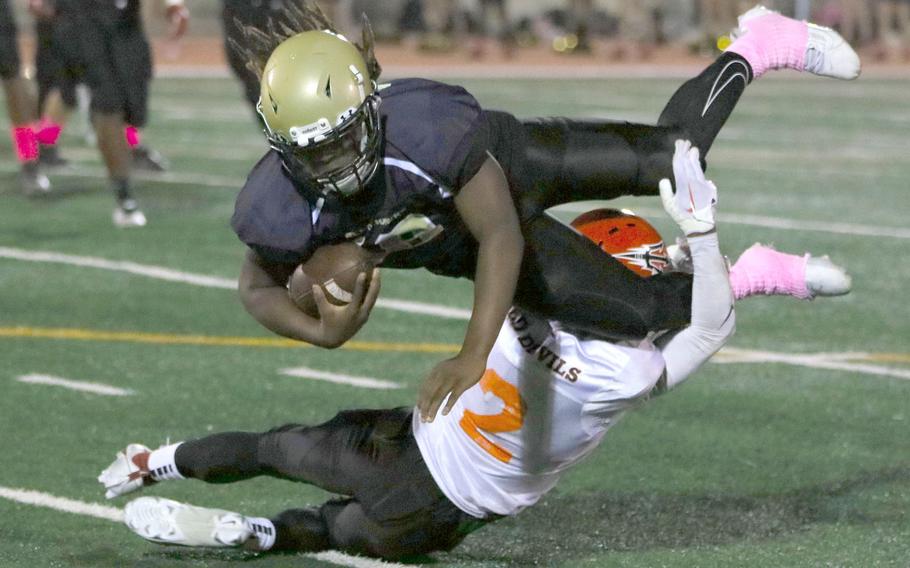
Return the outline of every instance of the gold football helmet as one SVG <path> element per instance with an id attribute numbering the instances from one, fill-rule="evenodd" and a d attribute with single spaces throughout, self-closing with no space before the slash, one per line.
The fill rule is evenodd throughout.
<path id="1" fill-rule="evenodd" d="M 377 170 L 380 162 L 381 134 L 378 108 L 380 100 L 363 56 L 356 46 L 340 35 L 327 31 L 307 31 L 288 38 L 272 52 L 263 70 L 258 111 L 264 123 L 266 136 L 272 147 L 280 153 L 284 165 L 292 177 L 301 182 L 314 184 L 322 194 L 337 193 L 345 197 L 361 191 Z"/>

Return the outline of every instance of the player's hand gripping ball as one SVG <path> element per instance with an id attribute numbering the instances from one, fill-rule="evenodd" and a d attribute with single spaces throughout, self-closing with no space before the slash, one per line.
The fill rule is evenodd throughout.
<path id="1" fill-rule="evenodd" d="M 319 317 L 316 301 L 313 292 L 313 286 L 319 284 L 328 302 L 337 306 L 345 306 L 351 302 L 358 274 L 366 273 L 365 289 L 369 289 L 372 273 L 379 260 L 375 254 L 352 242 L 319 247 L 308 260 L 299 266 L 291 276 L 288 287 L 290 297 L 303 312 L 312 317 Z"/>

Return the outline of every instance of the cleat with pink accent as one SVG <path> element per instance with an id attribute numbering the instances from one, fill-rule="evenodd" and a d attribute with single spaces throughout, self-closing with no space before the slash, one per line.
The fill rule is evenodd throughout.
<path id="1" fill-rule="evenodd" d="M 861 68 L 859 57 L 849 44 L 834 30 L 790 18 L 759 5 L 739 16 L 739 27 L 730 34 L 733 41 L 726 51 L 737 53 L 748 61 L 756 78 L 769 70 L 785 68 L 808 72 L 821 76 L 850 80 L 859 76 Z"/>
<path id="2" fill-rule="evenodd" d="M 730 270 L 730 282 L 737 300 L 756 295 L 784 295 L 802 299 L 810 300 L 818 296 L 834 296 L 849 293 L 852 284 L 850 277 L 843 268 L 836 265 L 826 257 L 814 257 L 807 253 L 801 256 L 780 252 L 770 247 L 756 243 L 744 252 Z"/>

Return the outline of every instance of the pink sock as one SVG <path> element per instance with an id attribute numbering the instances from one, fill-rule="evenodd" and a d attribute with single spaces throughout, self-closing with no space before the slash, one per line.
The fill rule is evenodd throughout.
<path id="1" fill-rule="evenodd" d="M 753 70 L 755 79 L 770 69 L 788 68 L 803 71 L 805 64 L 805 55 L 809 32 L 807 23 L 789 18 L 773 12 L 749 19 L 740 25 L 746 32 L 737 38 L 726 50 L 740 55 L 747 60 Z"/>
<path id="2" fill-rule="evenodd" d="M 787 295 L 802 299 L 811 299 L 813 295 L 806 286 L 805 279 L 806 265 L 809 255 L 799 256 L 780 252 L 763 245 L 755 244 L 744 252 L 730 270 L 730 280 L 736 300 L 755 295 Z"/>
<path id="3" fill-rule="evenodd" d="M 62 130 L 62 126 L 44 117 L 37 125 L 35 129 L 38 142 L 43 145 L 56 145 Z"/>
<path id="4" fill-rule="evenodd" d="M 138 146 L 140 142 L 140 134 L 137 128 L 131 125 L 127 125 L 124 131 L 125 137 L 128 144 L 132 148 Z"/>
<path id="5" fill-rule="evenodd" d="M 18 161 L 21 163 L 37 160 L 39 154 L 38 143 L 35 132 L 30 126 L 13 126 L 11 129 L 11 136 L 14 143 Z"/>

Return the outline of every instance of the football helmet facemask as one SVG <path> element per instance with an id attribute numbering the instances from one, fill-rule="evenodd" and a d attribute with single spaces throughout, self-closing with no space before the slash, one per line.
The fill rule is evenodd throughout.
<path id="1" fill-rule="evenodd" d="M 257 110 L 264 124 L 266 136 L 272 148 L 279 152 L 285 168 L 296 181 L 314 185 L 321 194 L 337 193 L 342 196 L 352 195 L 362 190 L 376 172 L 380 163 L 381 131 L 379 116 L 379 97 L 361 52 L 343 36 L 327 31 L 307 31 L 288 38 L 273 51 L 264 67 Z"/>
<path id="2" fill-rule="evenodd" d="M 605 208 L 588 211 L 571 221 L 571 226 L 598 245 L 603 251 L 613 256 L 629 269 L 641 276 L 648 277 L 664 272 L 670 265 L 666 247 L 659 232 L 648 222 L 630 211 Z"/>

